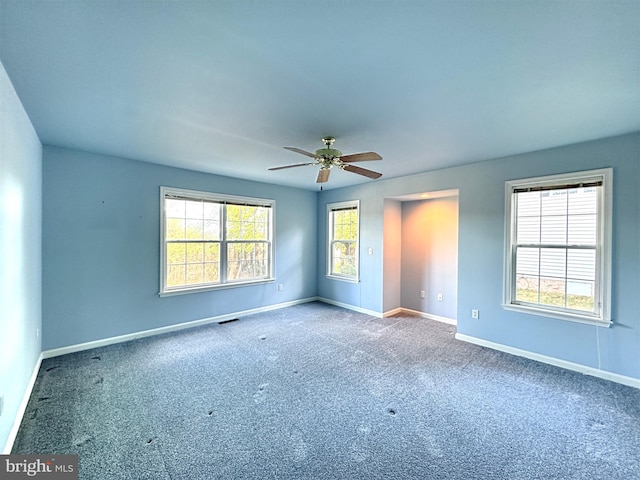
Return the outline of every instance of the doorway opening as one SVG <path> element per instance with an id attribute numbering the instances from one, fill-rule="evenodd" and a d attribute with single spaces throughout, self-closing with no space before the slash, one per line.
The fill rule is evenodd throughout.
<path id="1" fill-rule="evenodd" d="M 384 315 L 389 316 L 398 313 L 409 313 L 453 324 L 457 324 L 458 208 L 459 199 L 458 190 L 444 190 L 387 198 L 384 201 L 383 306 Z"/>

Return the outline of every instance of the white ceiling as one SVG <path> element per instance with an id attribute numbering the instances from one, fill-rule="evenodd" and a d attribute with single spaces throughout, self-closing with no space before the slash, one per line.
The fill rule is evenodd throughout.
<path id="1" fill-rule="evenodd" d="M 276 0 L 162 1 L 0 0 L 0 57 L 43 143 L 277 184 L 317 189 L 315 166 L 269 172 L 266 168 L 310 160 L 281 147 L 293 146 L 312 151 L 322 147 L 321 137 L 335 135 L 337 148 L 346 154 L 374 150 L 385 159 L 360 165 L 383 173 L 384 179 L 640 130 L 640 2 L 634 1 L 474 1 Z M 325 189 L 373 181 L 349 172 L 335 171 Z"/>

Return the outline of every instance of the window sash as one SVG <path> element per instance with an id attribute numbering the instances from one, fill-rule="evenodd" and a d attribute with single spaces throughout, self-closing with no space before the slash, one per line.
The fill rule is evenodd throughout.
<path id="1" fill-rule="evenodd" d="M 511 303 L 517 305 L 525 305 L 535 307 L 542 307 L 553 310 L 562 311 L 569 311 L 576 314 L 600 316 L 601 303 L 598 299 L 600 295 L 599 270 L 600 270 L 598 250 L 598 246 L 574 246 L 539 244 L 530 245 L 514 244 L 512 250 L 512 276 Z M 593 274 L 580 276 L 569 272 L 570 263 L 568 260 L 569 252 L 594 252 Z M 538 258 L 536 268 L 530 271 L 518 271 L 518 253 L 520 249 L 538 250 Z M 518 285 L 525 277 L 534 280 L 537 294 L 537 301 L 531 301 L 518 295 L 530 289 L 519 288 Z M 543 251 L 555 251 L 561 253 L 561 265 L 548 264 L 544 266 L 541 257 Z M 591 295 L 581 295 L 575 292 L 579 285 L 587 285 L 593 285 Z M 594 298 L 590 308 L 578 308 L 574 306 L 581 303 L 586 306 L 590 304 L 589 300 L 580 297 Z M 543 293 L 549 297 L 548 301 L 542 301 Z M 562 299 L 562 305 L 557 304 Z M 544 282 L 546 289 L 541 286 Z M 574 267 L 574 272 L 579 268 Z"/>

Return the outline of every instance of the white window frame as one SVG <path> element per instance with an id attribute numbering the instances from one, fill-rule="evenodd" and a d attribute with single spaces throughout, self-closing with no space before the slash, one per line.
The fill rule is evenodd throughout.
<path id="1" fill-rule="evenodd" d="M 611 324 L 611 272 L 613 168 L 601 169 L 509 181 L 505 182 L 505 236 L 504 289 L 503 308 L 509 310 L 606 327 Z M 582 313 L 575 310 L 537 305 L 515 303 L 515 250 L 514 246 L 516 242 L 515 199 L 514 191 L 526 188 L 550 187 L 586 183 L 601 181 L 603 186 L 599 188 L 597 221 L 596 270 L 595 302 L 598 307 L 594 313 L 588 312 Z"/>
<path id="2" fill-rule="evenodd" d="M 327 267 L 326 274 L 327 278 L 345 281 L 355 283 L 359 282 L 360 245 L 360 200 L 354 200 L 335 203 L 327 204 Z M 357 231 L 357 238 L 355 244 L 355 275 L 346 275 L 333 272 L 333 244 L 335 240 L 333 237 L 333 217 L 332 212 L 344 209 L 354 209 L 358 212 Z"/>
<path id="3" fill-rule="evenodd" d="M 222 194 L 171 187 L 160 186 L 160 282 L 159 293 L 161 297 L 252 285 L 270 283 L 276 281 L 273 275 L 274 269 L 274 242 L 275 200 Z M 165 201 L 166 197 L 174 197 L 215 202 L 223 205 L 223 213 L 220 220 L 221 225 L 220 252 L 220 281 L 215 283 L 206 283 L 191 285 L 171 287 L 167 287 L 166 228 Z M 224 232 L 226 216 L 225 204 L 242 204 L 253 206 L 269 207 L 270 212 L 268 238 L 268 272 L 266 276 L 254 279 L 244 280 L 227 280 L 225 276 L 227 267 L 226 254 L 226 245 L 234 242 L 225 240 Z"/>

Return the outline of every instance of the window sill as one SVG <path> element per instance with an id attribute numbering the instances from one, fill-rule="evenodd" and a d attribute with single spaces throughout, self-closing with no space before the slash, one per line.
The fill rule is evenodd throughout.
<path id="1" fill-rule="evenodd" d="M 507 304 L 503 304 L 502 307 L 507 310 L 528 314 L 569 321 L 601 327 L 610 327 L 612 323 L 610 320 L 605 320 L 590 316 L 586 316 L 538 308 L 521 305 Z"/>
<path id="2" fill-rule="evenodd" d="M 193 287 L 174 289 L 158 292 L 159 297 L 164 297 L 187 294 L 213 291 L 218 290 L 242 287 L 267 284 L 275 282 L 275 278 L 267 278 L 264 279 L 240 282 L 233 282 L 222 284 L 210 285 L 199 287 Z"/>
<path id="3" fill-rule="evenodd" d="M 345 277 L 344 276 L 330 275 L 326 275 L 326 279 L 337 280 L 342 281 L 350 283 L 359 283 L 359 278 Z"/>

